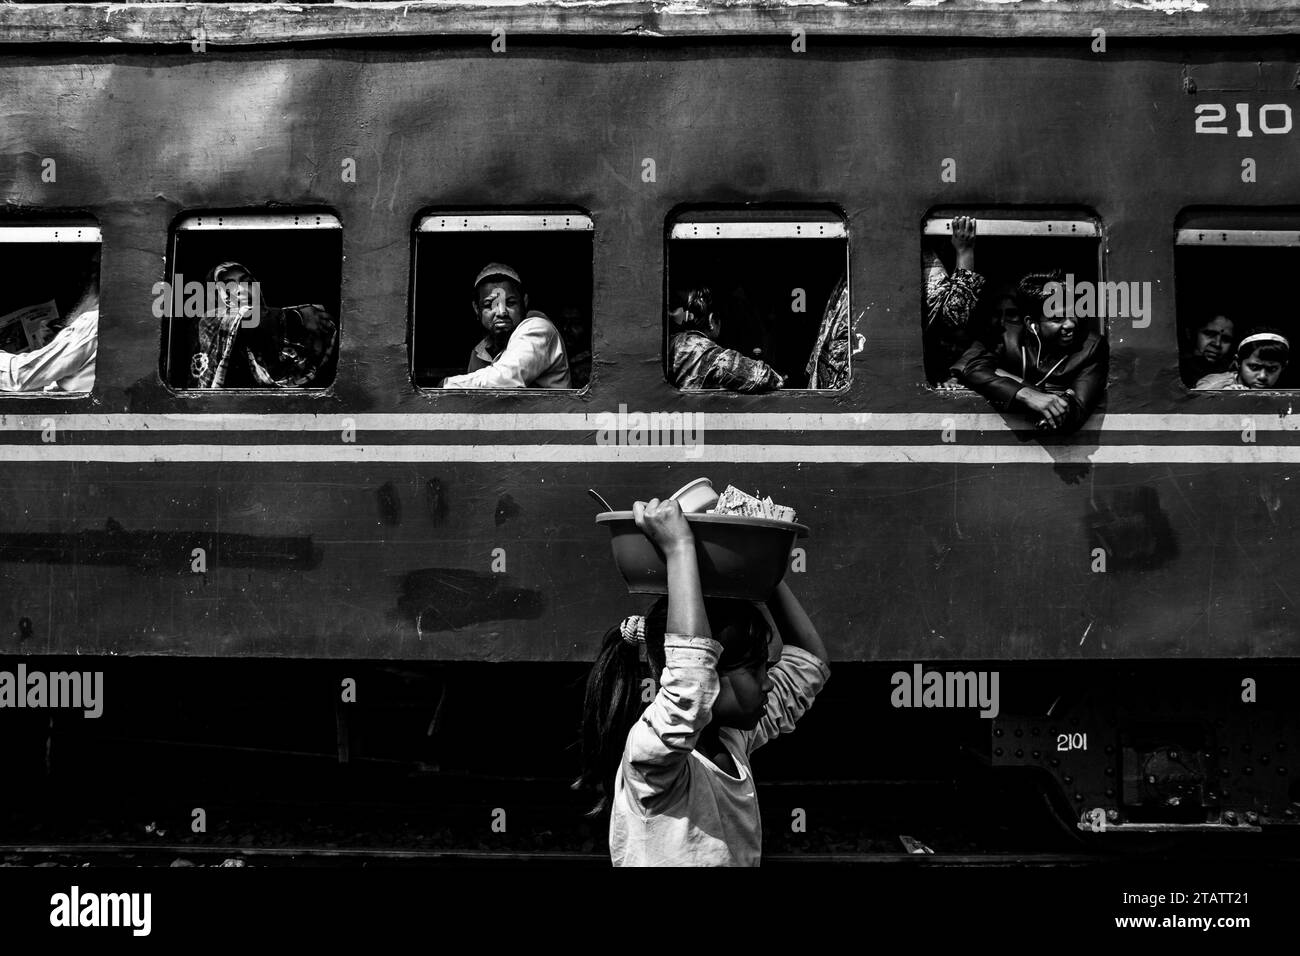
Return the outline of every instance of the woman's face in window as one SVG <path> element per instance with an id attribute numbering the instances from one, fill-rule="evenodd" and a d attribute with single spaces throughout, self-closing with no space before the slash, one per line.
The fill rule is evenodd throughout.
<path id="1" fill-rule="evenodd" d="M 1210 364 L 1226 364 L 1232 354 L 1232 346 L 1234 338 L 1234 323 L 1224 316 L 1218 316 L 1198 330 L 1194 350 L 1196 355 Z"/>
<path id="2" fill-rule="evenodd" d="M 243 320 L 247 320 L 254 311 L 253 282 L 251 274 L 243 266 L 233 266 L 222 271 L 216 278 L 216 291 L 219 307 L 223 314 L 237 314 Z"/>

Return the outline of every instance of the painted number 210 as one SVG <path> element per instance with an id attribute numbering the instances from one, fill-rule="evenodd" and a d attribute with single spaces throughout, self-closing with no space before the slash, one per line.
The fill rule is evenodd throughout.
<path id="1" fill-rule="evenodd" d="M 1265 104 L 1258 108 L 1258 127 L 1263 134 L 1284 134 L 1292 131 L 1292 115 L 1290 106 L 1286 104 Z M 1228 111 L 1223 104 L 1203 104 L 1195 107 L 1196 118 L 1194 131 L 1199 134 L 1229 134 L 1229 128 L 1226 124 Z M 1252 137 L 1255 132 L 1251 129 L 1250 105 L 1238 102 L 1235 106 L 1239 120 L 1239 127 L 1236 132 L 1237 137 Z"/>

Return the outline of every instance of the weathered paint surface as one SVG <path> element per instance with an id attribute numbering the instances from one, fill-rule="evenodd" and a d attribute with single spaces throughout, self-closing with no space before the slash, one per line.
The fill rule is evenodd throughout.
<path id="1" fill-rule="evenodd" d="M 1300 198 L 1300 132 L 1242 140 L 1193 134 L 1194 106 L 1224 95 L 1183 92 L 1184 67 L 1213 62 L 1296 63 L 1294 48 L 1130 47 L 1097 57 L 1079 43 L 1013 47 L 844 44 L 798 56 L 764 43 L 664 48 L 527 44 L 494 56 L 485 44 L 156 54 L 23 51 L 0 60 L 0 192 L 12 206 L 89 210 L 104 228 L 101 351 L 92 400 L 6 399 L 0 409 L 38 420 L 75 413 L 381 413 L 646 411 L 986 413 L 982 400 L 926 391 L 918 339 L 920 221 L 934 206 L 1066 205 L 1094 210 L 1104 224 L 1108 277 L 1155 284 L 1152 326 L 1111 329 L 1114 360 L 1107 408 L 1115 414 L 1290 414 L 1286 397 L 1188 394 L 1177 381 L 1172 234 L 1178 212 L 1191 205 L 1282 207 Z M 21 461 L 11 453 L 0 467 L 0 652 L 585 660 L 603 628 L 642 603 L 624 594 L 585 488 L 595 487 L 617 504 L 673 489 L 699 474 L 757 489 L 795 506 L 812 529 L 806 575 L 791 578 L 841 659 L 1295 656 L 1297 649 L 1294 467 L 1288 464 L 1078 464 L 1083 449 L 1127 443 L 1243 447 L 1235 434 L 1090 433 L 1048 449 L 1067 463 L 621 463 L 612 461 L 251 463 L 119 460 L 98 451 L 90 463 Z M 680 203 L 833 203 L 850 221 L 852 315 L 866 343 L 847 393 L 682 397 L 662 380 L 663 222 Z M 406 351 L 410 228 L 422 208 L 550 205 L 588 208 L 595 220 L 594 384 L 580 396 L 425 394 L 410 387 Z M 159 323 L 149 312 L 172 220 L 184 210 L 270 205 L 327 206 L 344 222 L 343 336 L 338 381 L 328 397 L 174 396 L 157 380 Z M 265 432 L 86 430 L 59 436 L 69 446 L 334 443 L 271 424 Z M 705 437 L 710 444 L 940 446 L 938 431 L 875 432 L 741 432 Z M 593 443 L 592 436 L 463 431 L 394 436 L 411 444 Z M 192 547 L 289 549 L 300 561 L 188 569 Z M 958 448 L 1039 446 L 1034 435 L 958 432 Z M 1300 104 L 1296 91 L 1233 92 L 1234 102 Z M 40 444 L 35 428 L 0 433 L 2 443 Z M 1259 163 L 1258 183 L 1240 182 L 1244 150 Z M 41 183 L 41 158 L 58 158 L 58 183 Z M 1295 446 L 1289 431 L 1260 433 L 1259 444 Z M 1112 553 L 1106 573 L 1091 572 L 1095 547 Z M 941 161 L 957 159 L 957 183 L 940 182 Z M 340 163 L 356 159 L 357 183 L 341 182 Z M 656 159 L 657 183 L 639 179 L 645 157 Z M 493 548 L 505 549 L 506 571 L 493 574 Z"/>
<path id="2" fill-rule="evenodd" d="M 830 0 L 569 0 L 562 2 L 527 2 L 523 0 L 459 0 L 455 2 L 389 2 L 282 4 L 253 3 L 49 4 L 0 7 L 0 43 L 44 42 L 193 44 L 200 37 L 209 45 L 247 45 L 271 42 L 347 41 L 366 36 L 414 38 L 455 36 L 481 38 L 503 29 L 508 36 L 582 35 L 626 38 L 752 36 L 789 37 L 796 28 L 809 36 L 1088 37 L 1099 27 L 1115 37 L 1274 36 L 1300 32 L 1300 18 L 1288 0 L 899 0 L 874 0 L 864 3 Z"/>
<path id="3" fill-rule="evenodd" d="M 789 575 L 841 659 L 1197 657 L 1295 656 L 1298 647 L 1294 547 L 1300 503 L 1289 470 L 1266 466 L 1140 466 L 1079 470 L 1042 467 L 700 465 L 496 468 L 487 466 L 341 465 L 330 467 L 93 464 L 5 470 L 0 492 L 7 506 L 0 541 L 0 616 L 4 653 L 87 652 L 556 660 L 586 659 L 602 629 L 648 601 L 625 594 L 585 488 L 593 484 L 616 504 L 671 491 L 700 473 L 754 487 L 796 506 L 810 527 L 806 573 Z M 432 479 L 443 487 L 449 514 L 440 524 L 419 506 Z M 374 491 L 385 484 L 404 506 L 401 524 L 388 523 Z M 193 548 L 205 548 L 207 571 L 193 572 Z M 221 538 L 227 528 L 240 528 L 242 552 Z M 1105 573 L 1092 571 L 1097 548 L 1107 555 Z M 19 641 L 20 619 L 32 621 L 31 638 Z M 124 530 L 103 532 L 109 518 Z"/>

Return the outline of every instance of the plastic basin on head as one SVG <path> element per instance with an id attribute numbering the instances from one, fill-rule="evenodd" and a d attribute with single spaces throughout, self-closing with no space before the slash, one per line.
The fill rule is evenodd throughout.
<path id="1" fill-rule="evenodd" d="M 769 519 L 730 515 L 686 514 L 686 518 L 693 531 L 702 587 L 705 596 L 760 601 L 766 600 L 784 577 L 795 541 L 809 533 L 805 525 Z M 666 563 L 656 547 L 637 527 L 631 510 L 599 514 L 595 520 L 609 529 L 614 560 L 631 593 L 667 594 Z"/>

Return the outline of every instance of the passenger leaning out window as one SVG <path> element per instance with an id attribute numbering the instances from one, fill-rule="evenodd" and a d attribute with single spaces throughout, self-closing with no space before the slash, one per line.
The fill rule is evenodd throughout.
<path id="1" fill-rule="evenodd" d="M 331 379 L 330 369 L 337 357 L 338 323 L 321 305 L 301 305 L 279 309 L 262 300 L 254 274 L 241 263 L 232 261 L 218 264 L 207 273 L 208 288 L 215 290 L 214 305 L 200 320 L 197 351 L 191 358 L 189 388 L 207 389 L 244 387 L 281 389 L 307 387 Z"/>
<path id="2" fill-rule="evenodd" d="M 573 387 L 566 348 L 561 333 L 543 312 L 527 311 L 528 298 L 520 275 L 508 265 L 492 262 L 480 271 L 474 282 L 473 310 L 486 334 L 471 352 L 467 373 L 442 379 L 441 386 L 447 388 L 536 388 L 567 389 Z"/>
<path id="3" fill-rule="evenodd" d="M 976 340 L 950 369 L 961 382 L 990 400 L 999 410 L 1020 409 L 1027 412 L 1038 428 L 1066 433 L 1081 427 L 1103 396 L 1108 373 L 1109 357 L 1107 341 L 1095 332 L 1085 332 L 1070 315 L 1045 315 L 1044 306 L 1050 294 L 1047 287 L 1062 280 L 1059 275 L 1030 275 L 1021 281 L 1018 296 L 1025 329 L 1018 345 L 1012 345 L 1013 336 L 1007 336 L 993 349 Z"/>
<path id="4" fill-rule="evenodd" d="M 1232 369 L 1203 377 L 1194 387 L 1198 390 L 1225 389 L 1235 390 L 1276 388 L 1289 359 L 1289 340 L 1275 329 L 1258 329 L 1244 337 L 1238 347 Z"/>
<path id="5" fill-rule="evenodd" d="M 672 333 L 670 344 L 670 370 L 672 383 L 679 389 L 724 389 L 745 393 L 764 392 L 782 388 L 784 378 L 763 360 L 748 357 L 733 349 L 724 348 L 717 343 L 721 332 L 721 320 L 713 310 L 711 289 L 700 288 L 674 293 L 670 303 L 669 320 Z"/>

